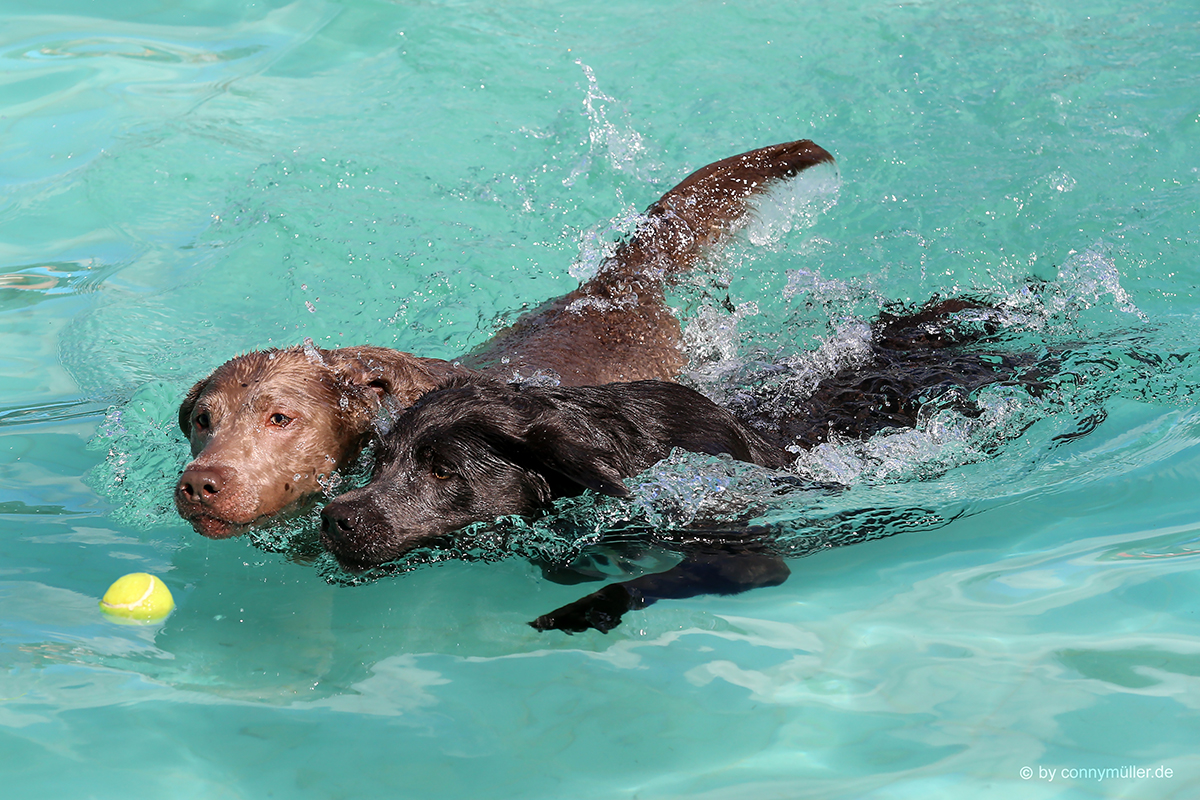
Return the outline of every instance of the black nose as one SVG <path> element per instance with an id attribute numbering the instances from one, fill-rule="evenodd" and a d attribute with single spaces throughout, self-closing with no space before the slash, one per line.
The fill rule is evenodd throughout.
<path id="1" fill-rule="evenodd" d="M 356 528 L 356 522 L 349 513 L 335 505 L 331 505 L 322 510 L 322 538 L 330 542 L 339 542 L 353 536 Z"/>

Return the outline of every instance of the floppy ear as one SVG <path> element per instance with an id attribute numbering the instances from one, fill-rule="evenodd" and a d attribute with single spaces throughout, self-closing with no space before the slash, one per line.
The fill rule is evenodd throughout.
<path id="1" fill-rule="evenodd" d="M 210 378 L 205 378 L 194 385 L 189 391 L 182 402 L 178 414 L 178 419 L 180 428 L 185 436 L 190 438 L 191 426 L 191 414 L 200 395 L 208 384 Z"/>
<path id="2" fill-rule="evenodd" d="M 323 357 L 338 379 L 351 385 L 374 393 L 381 403 L 386 396 L 392 398 L 403 407 L 411 406 L 419 397 L 439 386 L 443 380 L 461 370 L 450 363 L 437 359 L 420 358 L 407 353 L 382 347 L 359 346 L 323 351 Z"/>
<path id="3" fill-rule="evenodd" d="M 547 425 L 535 425 L 528 430 L 519 445 L 525 465 L 551 478 L 552 489 L 557 482 L 561 490 L 562 481 L 612 497 L 627 497 L 629 493 L 620 473 L 604 456 L 602 452 L 579 442 Z M 578 492 L 564 492 L 560 490 L 555 494 L 574 494 Z"/>

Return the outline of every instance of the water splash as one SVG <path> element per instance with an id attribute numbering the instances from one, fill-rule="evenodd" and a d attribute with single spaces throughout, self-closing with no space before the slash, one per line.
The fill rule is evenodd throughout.
<path id="1" fill-rule="evenodd" d="M 683 329 L 683 345 L 692 362 L 690 369 L 692 379 L 698 382 L 709 382 L 715 377 L 729 370 L 731 366 L 739 364 L 740 343 L 741 339 L 738 328 L 739 322 L 748 317 L 757 315 L 759 310 L 757 303 L 749 301 L 736 306 L 722 309 L 712 305 L 703 305 Z"/>
<path id="2" fill-rule="evenodd" d="M 1072 251 L 1070 256 L 1059 269 L 1058 283 L 1068 291 L 1059 297 L 1060 307 L 1052 310 L 1059 312 L 1071 309 L 1086 309 L 1102 303 L 1106 295 L 1120 312 L 1145 320 L 1145 315 L 1138 309 L 1120 283 L 1120 274 L 1112 254 L 1112 248 L 1103 242 L 1098 242 L 1080 253 Z"/>
<path id="3" fill-rule="evenodd" d="M 613 256 L 619 242 L 632 236 L 638 226 L 646 221 L 647 217 L 630 204 L 613 218 L 601 221 L 584 230 L 579 239 L 579 252 L 569 268 L 569 275 L 582 282 L 594 277 L 602 263 Z"/>
<path id="4" fill-rule="evenodd" d="M 774 182 L 767 191 L 755 195 L 751 198 L 744 234 L 751 243 L 758 247 L 774 248 L 779 246 L 792 231 L 810 228 L 819 217 L 835 205 L 840 187 L 840 176 L 836 163 L 826 162 L 802 171 L 792 178 Z"/>
<path id="5" fill-rule="evenodd" d="M 924 407 L 915 428 L 886 431 L 866 440 L 836 437 L 809 450 L 794 448 L 797 458 L 792 467 L 796 474 L 808 479 L 847 485 L 891 483 L 926 480 L 941 476 L 953 469 L 992 457 L 1000 444 L 1019 435 L 1029 424 L 1045 415 L 1051 408 L 1018 387 L 990 387 L 969 398 L 958 393 L 945 395 Z M 968 400 L 981 412 L 976 416 L 964 414 L 959 407 Z"/>
<path id="6" fill-rule="evenodd" d="M 86 484 L 114 504 L 113 517 L 138 529 L 179 522 L 173 501 L 175 483 L 190 457 L 178 424 L 178 404 L 182 394 L 178 387 L 168 382 L 155 381 L 140 387 L 126 403 L 110 407 L 87 449 L 105 451 L 105 461 L 92 469 L 85 477 Z"/>
<path id="7" fill-rule="evenodd" d="M 256 547 L 312 563 L 328 581 L 353 584 L 444 559 L 530 558 L 534 561 L 618 573 L 663 560 L 646 549 L 676 547 L 697 529 L 750 530 L 767 526 L 785 551 L 799 555 L 824 546 L 942 524 L 991 499 L 1031 487 L 1031 476 L 1064 445 L 1097 428 L 1112 397 L 1122 396 L 1188 405 L 1200 391 L 1200 357 L 1193 356 L 1189 335 L 1170 341 L 1145 328 L 1117 336 L 1091 336 L 1086 312 L 1098 310 L 1144 320 L 1121 286 L 1119 269 L 1109 250 L 1101 245 L 1069 258 L 1056 281 L 1024 284 L 993 300 L 1002 311 L 989 319 L 1002 327 L 992 341 L 1010 352 L 1033 352 L 1058 361 L 1058 372 L 1038 396 L 1018 386 L 989 386 L 968 397 L 946 395 L 928 402 L 913 429 L 885 431 L 865 441 L 835 438 L 808 451 L 797 449 L 791 469 L 778 473 L 718 458 L 679 452 L 628 482 L 633 498 L 624 502 L 588 495 L 561 501 L 552 513 L 535 520 L 511 518 L 474 526 L 455 536 L 452 546 L 424 550 L 385 570 L 348 577 L 317 546 L 318 502 L 251 536 Z M 739 326 L 761 315 L 757 303 L 709 304 L 700 308 L 684 330 L 686 346 L 696 357 L 687 378 L 715 400 L 728 403 L 750 387 L 769 390 L 784 408 L 808 397 L 822 379 L 868 359 L 870 327 L 860 309 L 877 310 L 883 299 L 869 284 L 824 276 L 818 268 L 806 267 L 788 271 L 785 299 L 815 310 L 830 333 L 811 349 L 800 349 L 797 329 L 781 329 L 774 353 L 747 342 Z M 174 418 L 181 389 L 166 382 L 143 385 L 127 404 L 112 408 L 90 446 L 107 450 L 106 461 L 89 475 L 89 484 L 117 502 L 117 517 L 138 525 L 179 524 L 171 503 L 171 489 L 188 456 Z M 327 497 L 369 480 L 372 459 L 369 451 L 340 483 L 326 485 Z M 987 476 L 963 469 L 990 460 Z M 310 357 L 321 357 L 314 344 L 307 341 Z"/>
<path id="8" fill-rule="evenodd" d="M 614 170 L 651 183 L 655 182 L 655 174 L 662 170 L 662 164 L 648 160 L 643 136 L 634 129 L 625 113 L 613 110 L 617 100 L 602 91 L 592 68 L 577 59 L 589 84 L 582 104 L 589 122 L 588 140 L 589 144 L 589 154 L 581 159 L 563 181 L 563 186 L 572 187 L 581 176 L 587 174 L 594 159 L 603 159 Z"/>
<path id="9" fill-rule="evenodd" d="M 305 337 L 302 346 L 305 357 L 312 363 L 319 366 L 325 365 L 325 359 L 322 353 L 316 346 L 311 337 Z"/>
<path id="10" fill-rule="evenodd" d="M 865 305 L 874 313 L 885 304 L 885 298 L 876 291 L 853 281 L 825 276 L 819 267 L 804 267 L 787 271 L 787 282 L 782 292 L 784 299 L 820 307 L 828 319 L 844 322 L 860 319 L 855 310 Z"/>

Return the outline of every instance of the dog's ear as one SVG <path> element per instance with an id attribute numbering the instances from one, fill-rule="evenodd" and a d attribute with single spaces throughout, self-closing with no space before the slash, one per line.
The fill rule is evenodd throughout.
<path id="1" fill-rule="evenodd" d="M 538 425 L 528 429 L 519 445 L 526 465 L 551 478 L 552 485 L 565 481 L 569 484 L 612 497 L 628 497 L 629 491 L 622 481 L 623 477 L 603 451 L 590 447 L 577 439 L 578 431 L 569 436 L 549 425 Z M 561 494 L 573 494 L 578 493 L 559 490 Z"/>
<path id="2" fill-rule="evenodd" d="M 373 346 L 356 346 L 321 352 L 325 360 L 338 379 L 348 384 L 374 393 L 381 403 L 385 397 L 394 399 L 401 407 L 411 406 L 419 397 L 437 387 L 448 377 L 461 369 L 448 362 L 437 359 L 420 358 L 404 352 Z"/>
<path id="3" fill-rule="evenodd" d="M 208 385 L 209 378 L 205 378 L 194 385 L 189 391 L 182 402 L 179 409 L 178 419 L 180 428 L 185 436 L 190 438 L 191 426 L 191 414 L 200 395 Z"/>

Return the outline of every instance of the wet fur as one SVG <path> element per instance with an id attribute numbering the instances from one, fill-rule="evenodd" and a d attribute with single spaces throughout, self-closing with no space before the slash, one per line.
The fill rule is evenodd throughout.
<path id="1" fill-rule="evenodd" d="M 336 498 L 323 510 L 322 543 L 346 568 L 361 569 L 394 560 L 412 549 L 473 523 L 511 514 L 529 515 L 548 507 L 556 498 L 577 495 L 588 489 L 611 496 L 627 496 L 623 479 L 637 474 L 668 455 L 673 448 L 733 458 L 770 467 L 780 467 L 789 461 L 788 454 L 753 432 L 736 417 L 692 389 L 671 382 L 649 381 L 593 387 L 523 387 L 490 382 L 459 380 L 426 395 L 398 419 L 392 431 L 383 437 L 377 456 L 377 468 L 370 484 Z"/>
<path id="2" fill-rule="evenodd" d="M 234 358 L 194 385 L 180 406 L 179 423 L 195 457 L 176 483 L 175 502 L 179 513 L 204 535 L 216 538 L 234 535 L 320 494 L 372 438 L 372 423 L 382 410 L 398 411 L 451 377 L 480 374 L 503 378 L 548 369 L 569 386 L 649 379 L 673 379 L 686 361 L 680 349 L 680 327 L 663 297 L 671 277 L 695 265 L 707 248 L 719 243 L 748 220 L 748 204 L 756 194 L 817 164 L 832 163 L 832 156 L 810 141 L 799 141 L 767 147 L 716 162 L 692 174 L 650 207 L 638 228 L 599 268 L 596 276 L 574 291 L 528 313 L 476 350 L 453 363 L 374 346 L 323 350 L 309 346 L 256 352 Z"/>
<path id="3" fill-rule="evenodd" d="M 916 426 L 922 409 L 954 407 L 971 417 L 979 412 L 968 396 L 984 386 L 1014 381 L 1036 396 L 1042 391 L 1044 373 L 1055 368 L 1051 360 L 1037 360 L 1029 355 L 985 348 L 986 340 L 999 330 L 999 313 L 986 303 L 969 298 L 933 299 L 917 310 L 883 312 L 872 326 L 869 359 L 822 379 L 812 391 L 799 396 L 768 385 L 744 390 L 729 403 L 730 410 L 762 435 L 779 444 L 810 448 L 835 437 L 864 439 L 886 429 Z"/>
<path id="4" fill-rule="evenodd" d="M 739 417 L 683 385 L 652 381 L 595 387 L 545 388 L 456 380 L 422 398 L 399 418 L 393 430 L 383 438 L 371 483 L 335 499 L 323 510 L 322 543 L 346 569 L 359 570 L 386 563 L 467 525 L 511 514 L 530 515 L 549 507 L 555 499 L 590 490 L 618 498 L 628 494 L 622 480 L 638 474 L 676 448 L 713 455 L 722 454 L 770 468 L 783 467 L 792 460 L 785 446 L 810 447 L 834 434 L 862 438 L 885 429 L 915 425 L 921 404 L 951 395 L 970 414 L 969 392 L 991 383 L 1017 380 L 1036 392 L 1040 386 L 1032 359 L 982 351 L 977 345 L 992 327 L 990 308 L 970 300 L 938 301 L 908 315 L 883 314 L 874 327 L 869 360 L 824 380 L 806 401 L 787 410 L 743 397 Z M 672 570 L 608 586 L 531 623 L 540 630 L 609 630 L 628 611 L 667 597 L 687 597 L 703 593 L 727 594 L 784 582 L 789 571 L 780 557 L 731 540 L 722 546 L 694 549 Z M 977 317 L 974 325 L 961 325 L 963 314 Z"/>
<path id="5" fill-rule="evenodd" d="M 311 347 L 250 353 L 227 362 L 193 388 L 179 410 L 180 426 L 189 436 L 194 458 L 177 482 L 176 507 L 198 532 L 215 539 L 239 533 L 243 527 L 273 518 L 281 509 L 299 504 L 319 490 L 336 486 L 338 471 L 348 466 L 374 434 L 373 422 L 385 403 L 400 408 L 410 405 L 428 388 L 460 372 L 452 365 L 436 359 L 423 359 L 390 349 L 365 346 L 326 350 Z"/>

